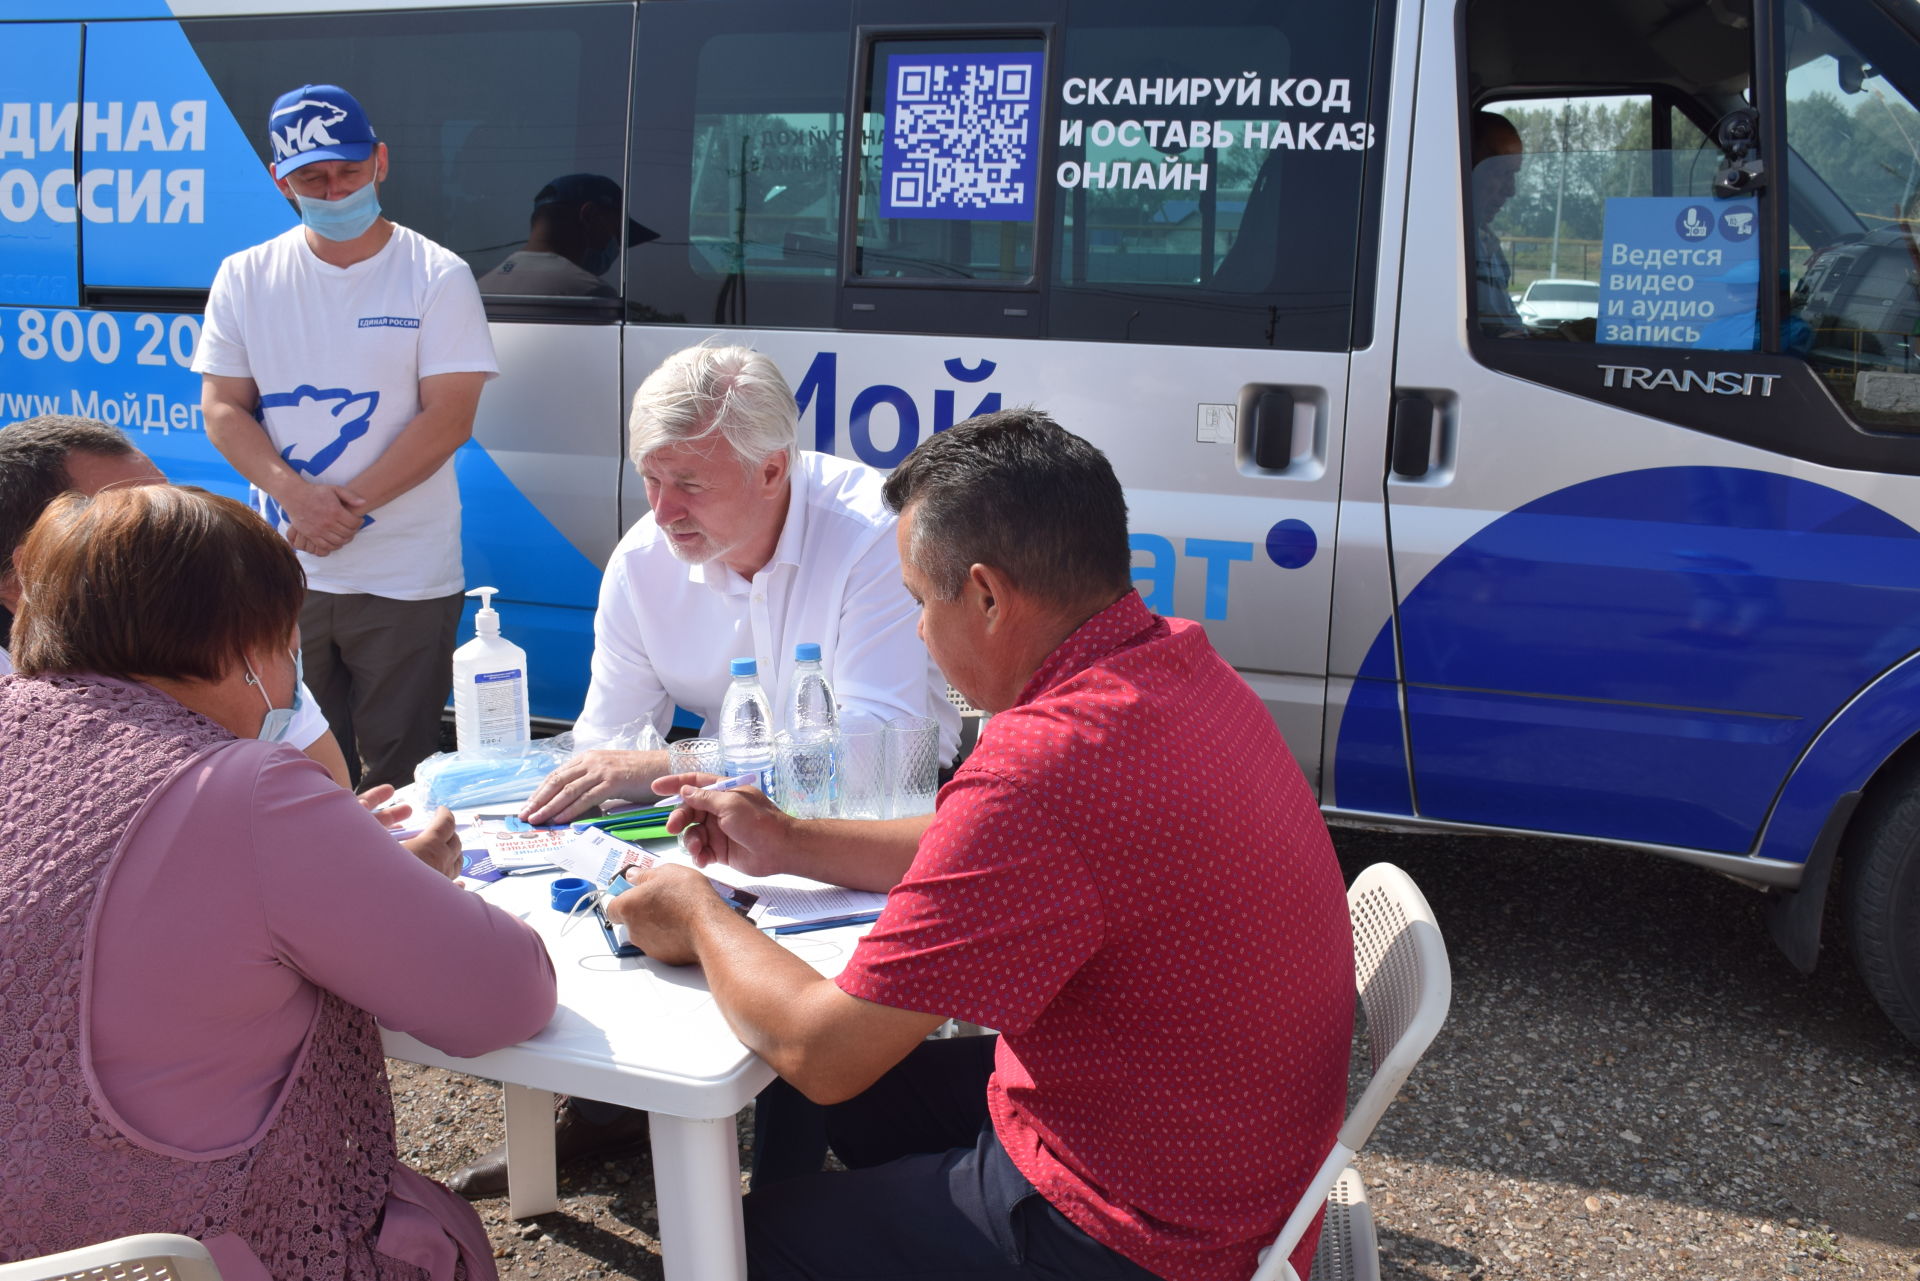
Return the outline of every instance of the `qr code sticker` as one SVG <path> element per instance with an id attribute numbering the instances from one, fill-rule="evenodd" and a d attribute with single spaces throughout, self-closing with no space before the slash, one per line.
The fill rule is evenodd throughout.
<path id="1" fill-rule="evenodd" d="M 904 55 L 890 59 L 887 131 L 883 150 L 881 212 L 885 217 L 1023 220 L 1033 217 L 1037 152 L 1036 108 L 1040 90 L 1039 54 Z"/>

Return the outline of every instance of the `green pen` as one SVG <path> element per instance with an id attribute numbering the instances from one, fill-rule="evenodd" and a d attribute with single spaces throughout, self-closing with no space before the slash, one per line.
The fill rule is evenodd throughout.
<path id="1" fill-rule="evenodd" d="M 672 834 L 663 823 L 648 823 L 621 827 L 609 827 L 600 829 L 607 835 L 623 841 L 632 842 L 669 838 Z"/>

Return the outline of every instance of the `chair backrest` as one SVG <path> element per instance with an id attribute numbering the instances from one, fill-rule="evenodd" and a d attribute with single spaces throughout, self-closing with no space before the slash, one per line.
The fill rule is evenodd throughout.
<path id="1" fill-rule="evenodd" d="M 1395 865 L 1380 863 L 1364 869 L 1347 892 L 1355 953 L 1355 983 L 1368 1028 L 1372 1072 L 1339 1132 L 1339 1137 L 1273 1243 L 1264 1251 L 1253 1281 L 1293 1276 L 1287 1258 L 1305 1234 L 1353 1155 L 1361 1148 L 1444 1023 L 1451 996 L 1451 973 L 1444 942 L 1427 901 L 1409 876 Z"/>
<path id="2" fill-rule="evenodd" d="M 1386 1109 L 1441 1028 L 1451 1003 L 1451 970 L 1444 942 L 1427 901 L 1410 877 L 1395 865 L 1380 863 L 1364 869 L 1347 892 L 1354 939 L 1357 987 L 1367 1023 L 1373 1074 L 1340 1131 L 1341 1143 L 1356 1152 L 1364 1145 Z"/>
<path id="3" fill-rule="evenodd" d="M 0 1266 L 0 1281 L 220 1281 L 220 1274 L 205 1246 L 193 1238 L 174 1234 L 154 1233 L 135 1235 L 56 1254 Z"/>

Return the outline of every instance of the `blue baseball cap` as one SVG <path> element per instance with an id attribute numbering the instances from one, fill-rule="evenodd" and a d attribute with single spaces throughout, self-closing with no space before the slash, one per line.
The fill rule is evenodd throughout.
<path id="1" fill-rule="evenodd" d="M 272 146 L 274 175 L 280 179 L 308 163 L 325 160 L 362 161 L 373 153 L 377 139 L 362 107 L 350 93 L 336 85 L 306 85 L 281 95 L 272 106 L 268 128 Z"/>
<path id="2" fill-rule="evenodd" d="M 612 179 L 596 173 L 572 173 L 557 178 L 548 183 L 535 195 L 533 203 L 535 208 L 558 203 L 593 203 L 619 209 L 622 203 L 621 187 Z"/>

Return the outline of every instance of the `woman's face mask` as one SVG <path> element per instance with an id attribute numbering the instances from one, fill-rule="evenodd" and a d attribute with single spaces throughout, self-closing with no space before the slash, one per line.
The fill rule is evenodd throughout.
<path id="1" fill-rule="evenodd" d="M 287 708 L 275 708 L 262 683 L 248 661 L 247 665 L 247 682 L 259 689 L 269 708 L 255 737 L 265 741 L 285 741 L 294 719 L 303 704 L 303 665 L 300 651 L 292 650 L 290 654 L 295 666 L 295 680 L 291 706 Z"/>

